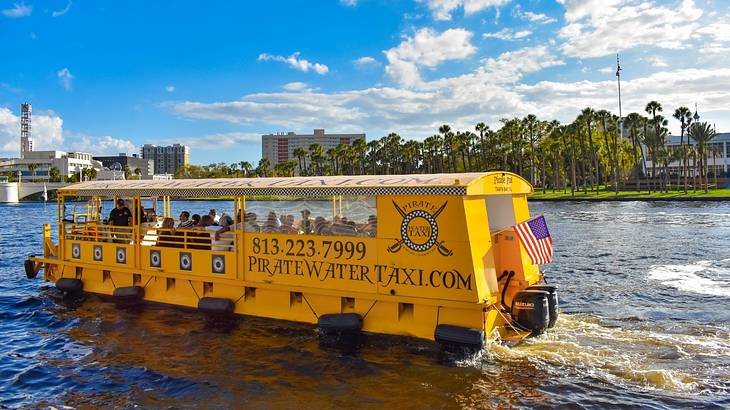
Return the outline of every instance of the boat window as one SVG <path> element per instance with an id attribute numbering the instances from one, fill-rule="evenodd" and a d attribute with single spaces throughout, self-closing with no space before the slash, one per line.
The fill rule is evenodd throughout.
<path id="1" fill-rule="evenodd" d="M 335 197 L 309 198 L 280 198 L 250 199 L 246 201 L 246 211 L 244 217 L 244 228 L 246 232 L 326 235 L 339 236 L 375 236 L 377 224 L 375 197 L 353 197 L 337 196 Z"/>
<path id="2" fill-rule="evenodd" d="M 514 207 L 512 195 L 488 195 L 486 198 L 486 202 L 489 225 L 490 232 L 494 232 L 512 228 L 515 224 L 515 220 Z"/>

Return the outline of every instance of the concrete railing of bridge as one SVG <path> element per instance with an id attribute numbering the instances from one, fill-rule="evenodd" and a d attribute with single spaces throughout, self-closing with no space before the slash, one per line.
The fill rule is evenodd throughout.
<path id="1" fill-rule="evenodd" d="M 69 183 L 51 182 L 46 182 L 45 184 L 42 182 L 23 182 L 19 183 L 15 182 L 10 182 L 8 183 L 0 183 L 0 203 L 16 203 L 29 196 L 38 193 L 43 192 L 45 186 L 47 191 L 52 191 L 70 185 Z"/>

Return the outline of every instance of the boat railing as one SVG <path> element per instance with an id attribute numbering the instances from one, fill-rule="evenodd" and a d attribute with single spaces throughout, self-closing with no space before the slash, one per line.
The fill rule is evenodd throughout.
<path id="1" fill-rule="evenodd" d="M 132 244 L 139 243 L 143 246 L 158 246 L 163 247 L 231 252 L 235 251 L 237 240 L 235 232 L 223 232 L 216 238 L 216 231 L 191 228 L 192 229 L 167 229 L 153 226 L 149 227 L 143 226 L 139 228 L 139 236 L 135 235 L 135 227 L 106 225 L 91 223 L 63 223 L 64 240 Z"/>
<path id="2" fill-rule="evenodd" d="M 98 242 L 133 243 L 134 236 L 132 227 L 124 226 L 102 225 L 95 222 L 89 222 L 87 223 L 64 223 L 63 226 L 64 239 L 69 240 L 74 240 Z"/>
<path id="3" fill-rule="evenodd" d="M 142 246 L 154 246 L 187 249 L 208 250 L 223 252 L 235 252 L 237 239 L 234 232 L 223 232 L 216 237 L 216 231 L 191 228 L 172 229 L 166 228 L 153 227 L 149 228 L 143 228 L 140 234 Z"/>

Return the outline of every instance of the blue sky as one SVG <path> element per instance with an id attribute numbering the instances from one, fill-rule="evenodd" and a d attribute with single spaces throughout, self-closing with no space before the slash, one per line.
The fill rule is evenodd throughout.
<path id="1" fill-rule="evenodd" d="M 15 156 L 18 148 L 18 105 L 27 100 L 34 105 L 34 136 L 39 147 L 107 153 L 137 152 L 143 143 L 184 143 L 191 146 L 193 163 L 256 161 L 260 158 L 260 134 L 281 131 L 311 132 L 313 127 L 342 132 L 366 132 L 370 140 L 394 131 L 407 138 L 427 138 L 444 122 L 463 129 L 482 121 L 497 128 L 500 118 L 536 113 L 541 118 L 571 121 L 582 106 L 616 110 L 615 53 L 622 53 L 624 112 L 639 110 L 652 98 L 663 103 L 668 116 L 678 105 L 699 106 L 703 118 L 716 123 L 719 131 L 730 131 L 730 14 L 725 0 L 441 0 L 391 1 L 385 0 L 232 2 L 177 1 L 173 3 L 148 2 L 0 0 L 0 156 Z M 671 121 L 669 129 L 678 133 L 678 125 Z"/>

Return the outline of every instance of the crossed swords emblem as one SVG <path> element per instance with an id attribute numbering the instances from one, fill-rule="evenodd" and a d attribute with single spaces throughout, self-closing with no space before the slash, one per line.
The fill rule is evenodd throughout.
<path id="1" fill-rule="evenodd" d="M 453 255 L 453 251 L 445 246 L 443 241 L 438 241 L 438 227 L 435 219 L 440 215 L 448 203 L 446 202 L 432 214 L 422 210 L 415 210 L 408 213 L 401 209 L 395 201 L 392 201 L 399 214 L 403 217 L 403 221 L 401 225 L 401 239 L 396 241 L 395 243 L 388 247 L 388 251 L 392 253 L 398 252 L 404 244 L 409 248 L 418 252 L 423 252 L 436 245 L 439 252 L 444 256 L 449 256 Z M 418 244 L 412 242 L 408 236 L 407 227 L 411 220 L 419 217 L 425 219 L 431 227 L 431 236 L 424 244 Z"/>

